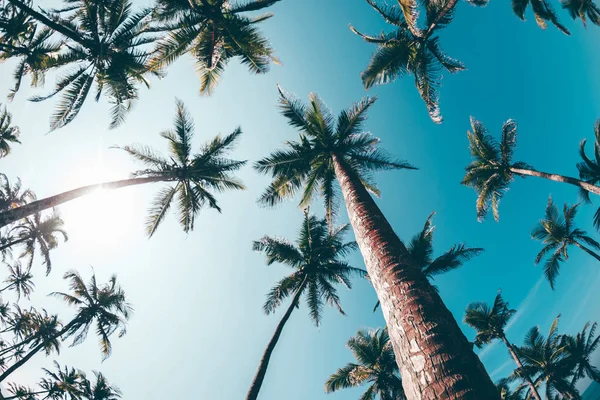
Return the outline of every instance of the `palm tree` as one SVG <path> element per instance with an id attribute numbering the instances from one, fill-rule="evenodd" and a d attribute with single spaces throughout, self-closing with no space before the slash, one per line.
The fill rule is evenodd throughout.
<path id="1" fill-rule="evenodd" d="M 516 364 L 518 368 L 523 369 L 523 365 L 519 357 L 515 346 L 507 339 L 505 330 L 509 321 L 516 312 L 514 309 L 510 309 L 507 302 L 506 303 L 499 292 L 496 296 L 492 308 L 483 302 L 478 302 L 470 303 L 466 309 L 464 321 L 469 325 L 476 330 L 477 333 L 473 343 L 479 348 L 486 344 L 490 343 L 496 339 L 502 340 Z M 531 396 L 537 400 L 542 400 L 533 382 L 530 375 L 523 375 L 522 378 L 529 386 Z"/>
<path id="2" fill-rule="evenodd" d="M 369 331 L 359 330 L 356 335 L 348 340 L 347 344 L 358 363 L 350 363 L 339 369 L 329 377 L 325 384 L 326 393 L 332 393 L 341 389 L 361 386 L 366 383 L 370 385 L 359 399 L 363 400 L 374 400 L 378 395 L 380 400 L 406 400 L 402 386 L 402 381 L 398 373 L 398 367 L 395 361 L 393 350 L 388 335 L 387 328 Z"/>
<path id="3" fill-rule="evenodd" d="M 36 199 L 35 193 L 29 189 L 22 189 L 21 181 L 18 177 L 16 181 L 12 186 L 6 174 L 0 173 L 0 212 L 7 211 L 24 205 Z"/>
<path id="4" fill-rule="evenodd" d="M 597 382 L 600 382 L 600 370 L 591 364 L 591 357 L 600 344 L 600 336 L 596 337 L 595 334 L 597 327 L 597 323 L 591 324 L 588 322 L 581 331 L 574 336 L 565 335 L 566 345 L 566 351 L 576 364 L 570 386 L 574 387 L 577 380 L 587 377 Z"/>
<path id="5" fill-rule="evenodd" d="M 84 378 L 83 391 L 83 395 L 85 399 L 94 400 L 116 400 L 121 399 L 122 395 L 120 390 L 116 387 L 110 385 L 106 378 L 102 373 L 98 372 L 94 372 L 95 377 L 95 381 L 93 384 L 88 380 Z"/>
<path id="6" fill-rule="evenodd" d="M 554 289 L 555 281 L 559 273 L 560 263 L 568 260 L 568 246 L 575 245 L 600 262 L 600 256 L 585 245 L 600 251 L 600 243 L 588 236 L 586 232 L 574 226 L 574 219 L 576 215 L 578 205 L 569 206 L 564 204 L 562 218 L 559 214 L 558 209 L 549 196 L 544 218 L 540 220 L 531 233 L 532 238 L 538 240 L 542 240 L 544 246 L 536 257 L 535 262 L 536 265 L 551 252 L 544 265 L 544 273 L 552 288 Z"/>
<path id="7" fill-rule="evenodd" d="M 65 338 L 75 336 L 72 345 L 78 345 L 85 340 L 92 325 L 95 320 L 96 326 L 95 330 L 100 338 L 100 343 L 103 359 L 111 355 L 112 347 L 109 337 L 118 330 L 118 336 L 122 337 L 126 332 L 126 323 L 132 311 L 131 306 L 127 303 L 124 292 L 118 284 L 114 275 L 109 279 L 108 283 L 101 286 L 97 284 L 95 274 L 93 274 L 87 286 L 78 272 L 72 270 L 65 273 L 64 278 L 70 280 L 70 287 L 74 294 L 58 292 L 50 293 L 54 296 L 60 298 L 69 305 L 77 307 L 77 312 L 74 318 L 60 329 L 33 347 L 21 358 L 0 375 L 0 382 L 4 381 L 7 377 L 24 364 L 34 355 L 54 341 L 64 336 Z"/>
<path id="8" fill-rule="evenodd" d="M 377 48 L 372 56 L 370 63 L 361 75 L 364 86 L 368 89 L 374 85 L 386 84 L 405 74 L 410 74 L 414 75 L 416 86 L 428 109 L 429 115 L 434 122 L 441 123 L 442 119 L 440 111 L 438 89 L 441 85 L 442 73 L 444 69 L 452 74 L 465 69 L 464 65 L 460 62 L 447 56 L 441 49 L 439 43 L 438 31 L 451 22 L 453 10 L 458 0 L 451 0 L 445 4 L 433 1 L 427 3 L 427 29 L 419 30 L 416 26 L 417 11 L 416 0 L 400 0 L 397 5 L 378 5 L 376 0 L 366 0 L 383 17 L 386 22 L 394 26 L 394 31 L 390 33 L 383 33 L 377 36 L 368 36 L 361 33 L 351 26 L 351 30 L 363 38 L 366 42 L 376 44 Z M 484 0 L 469 0 L 471 4 L 483 5 L 488 2 Z"/>
<path id="9" fill-rule="evenodd" d="M 534 383 L 537 388 L 543 383 L 545 384 L 545 392 L 547 399 L 552 399 L 554 395 L 559 394 L 566 398 L 579 398 L 579 394 L 576 388 L 572 387 L 569 381 L 574 365 L 573 359 L 569 357 L 563 336 L 557 333 L 558 327 L 559 315 L 553 322 L 546 338 L 540 333 L 538 326 L 530 329 L 525 338 L 523 346 L 518 347 L 517 351 L 523 364 L 523 368 L 516 369 L 513 375 L 520 376 L 526 374 L 535 378 Z"/>
<path id="10" fill-rule="evenodd" d="M 573 19 L 580 18 L 585 28 L 586 26 L 587 17 L 594 24 L 600 26 L 600 7 L 595 4 L 593 0 L 561 0 L 563 8 L 567 10 Z"/>
<path id="11" fill-rule="evenodd" d="M 54 91 L 45 96 L 35 97 L 31 101 L 43 101 L 62 92 L 62 97 L 51 119 L 51 129 L 57 129 L 71 122 L 78 114 L 94 83 L 96 88 L 95 98 L 97 102 L 104 91 L 112 105 L 110 127 L 114 128 L 124 121 L 126 112 L 130 109 L 133 101 L 138 98 L 137 84 L 143 84 L 149 88 L 149 83 L 145 76 L 148 71 L 146 64 L 150 53 L 139 47 L 153 42 L 154 38 L 146 35 L 151 11 L 147 9 L 132 13 L 130 0 L 111 0 L 109 7 L 104 7 L 102 2 L 87 0 L 68 1 L 68 7 L 60 12 L 49 14 L 35 10 L 21 0 L 7 0 L 40 23 L 64 37 L 65 45 L 61 46 L 63 51 L 47 60 L 40 67 L 42 72 L 62 67 L 71 66 L 68 72 L 58 80 Z"/>
<path id="12" fill-rule="evenodd" d="M 3 281 L 8 284 L 4 288 L 0 289 L 0 293 L 1 293 L 7 290 L 12 290 L 17 293 L 17 297 L 19 300 L 22 295 L 28 299 L 33 291 L 35 285 L 32 280 L 33 276 L 30 271 L 30 266 L 25 269 L 24 270 L 20 262 L 15 262 L 12 264 L 6 264 L 9 269 L 10 275 Z"/>
<path id="13" fill-rule="evenodd" d="M 292 300 L 277 327 L 264 352 L 255 376 L 245 400 L 256 400 L 263 382 L 272 353 L 293 310 L 299 306 L 300 299 L 304 294 L 311 318 L 317 327 L 321 323 L 323 305 L 325 302 L 344 315 L 335 286 L 338 282 L 351 289 L 350 275 L 356 274 L 364 276 L 365 271 L 351 266 L 342 258 L 357 247 L 356 242 L 345 243 L 341 240 L 350 227 L 345 225 L 329 230 L 326 220 L 310 216 L 307 210 L 295 245 L 283 239 L 266 236 L 253 243 L 253 250 L 265 253 L 268 266 L 276 262 L 292 267 L 295 271 L 281 280 L 270 290 L 263 308 L 266 314 L 272 314 L 286 298 L 293 296 Z"/>
<path id="14" fill-rule="evenodd" d="M 399 367 L 402 373 L 407 397 L 419 397 L 424 400 L 434 399 L 445 390 L 451 396 L 465 388 L 476 398 L 498 399 L 497 391 L 455 320 L 423 273 L 411 260 L 406 249 L 369 193 L 379 194 L 369 175 L 371 171 L 415 168 L 406 162 L 395 160 L 376 147 L 380 140 L 361 130 L 368 110 L 375 100 L 368 98 L 357 103 L 351 108 L 340 113 L 337 122 L 317 95 L 311 94 L 309 107 L 280 91 L 282 111 L 291 125 L 300 131 L 300 141 L 288 141 L 284 150 L 276 151 L 254 165 L 259 172 L 272 174 L 273 181 L 259 200 L 262 204 L 273 205 L 302 191 L 301 207 L 308 205 L 316 191 L 323 195 L 327 220 L 332 222 L 339 196 L 335 181 L 339 183 L 353 229 L 370 277 L 382 306 Z M 424 378 L 428 386 L 422 390 L 419 382 Z M 409 302 L 404 294 L 411 292 Z M 406 317 L 408 312 L 411 316 L 410 322 Z"/>
<path id="15" fill-rule="evenodd" d="M 505 122 L 502 128 L 502 135 L 499 143 L 487 133 L 486 129 L 480 122 L 471 117 L 472 132 L 468 132 L 469 146 L 473 160 L 466 168 L 466 173 L 461 184 L 474 188 L 478 196 L 476 203 L 477 216 L 479 220 L 484 219 L 491 207 L 495 220 L 499 219 L 498 205 L 502 197 L 507 190 L 515 175 L 524 177 L 529 176 L 539 177 L 576 186 L 583 190 L 596 194 L 600 194 L 600 187 L 575 178 L 537 171 L 533 167 L 522 161 L 512 162 L 517 140 L 517 124 L 513 119 Z"/>
<path id="16" fill-rule="evenodd" d="M 193 138 L 194 126 L 192 119 L 181 101 L 177 100 L 177 113 L 174 130 L 161 133 L 161 136 L 169 142 L 169 158 L 165 158 L 146 146 L 126 146 L 121 149 L 148 167 L 133 173 L 133 178 L 85 186 L 43 199 L 0 213 L 0 228 L 28 216 L 59 205 L 101 189 L 115 189 L 130 186 L 158 182 L 169 182 L 174 184 L 164 188 L 158 194 L 149 212 L 147 223 L 147 233 L 151 237 L 164 218 L 175 198 L 179 207 L 179 220 L 185 232 L 193 229 L 195 217 L 205 205 L 221 211 L 212 191 L 220 192 L 230 189 L 245 189 L 242 183 L 231 175 L 247 162 L 234 160 L 225 157 L 241 134 L 239 127 L 233 133 L 224 137 L 218 136 L 200 148 L 198 153 L 192 154 L 191 142 Z"/>
<path id="17" fill-rule="evenodd" d="M 10 153 L 11 149 L 11 143 L 21 143 L 18 138 L 19 138 L 20 132 L 18 127 L 11 125 L 12 118 L 11 114 L 7 110 L 5 106 L 3 109 L 0 109 L 0 158 L 4 157 Z"/>
<path id="18" fill-rule="evenodd" d="M 580 179 L 592 185 L 597 185 L 600 181 L 600 120 L 595 122 L 594 131 L 595 135 L 594 148 L 594 156 L 593 160 L 588 157 L 585 150 L 585 146 L 588 140 L 584 139 L 580 142 L 580 147 L 579 151 L 582 161 L 577 164 Z M 593 219 L 596 229 L 600 230 L 600 207 L 596 212 Z M 580 190 L 580 195 L 583 200 L 588 203 L 591 203 L 589 192 L 585 190 Z"/>
<path id="19" fill-rule="evenodd" d="M 553 24 L 561 31 L 567 35 L 570 35 L 570 31 L 565 26 L 561 24 L 556 13 L 553 8 L 549 3 L 548 0 L 512 0 L 512 8 L 515 15 L 522 20 L 525 20 L 525 12 L 530 4 L 535 18 L 535 19 L 539 27 L 543 29 L 547 28 L 547 22 L 551 22 Z"/>
<path id="20" fill-rule="evenodd" d="M 525 386 L 520 385 L 513 391 L 510 384 L 511 380 L 507 378 L 504 378 L 496 383 L 497 388 L 500 393 L 500 398 L 503 400 L 524 400 L 523 393 Z"/>
<path id="21" fill-rule="evenodd" d="M 270 18 L 273 14 L 267 14 L 252 18 L 241 15 L 246 12 L 261 10 L 281 0 L 252 0 L 236 3 L 229 0 L 157 0 L 157 6 L 155 10 L 155 18 L 167 25 L 156 29 L 169 31 L 168 35 L 157 44 L 156 53 L 150 62 L 150 68 L 155 71 L 160 71 L 181 56 L 189 52 L 196 59 L 196 68 L 200 75 L 201 87 L 199 91 L 203 94 L 211 94 L 218 83 L 228 62 L 233 58 L 239 58 L 251 72 L 258 74 L 267 72 L 271 62 L 278 62 L 274 56 L 272 47 L 255 26 L 258 23 Z"/>

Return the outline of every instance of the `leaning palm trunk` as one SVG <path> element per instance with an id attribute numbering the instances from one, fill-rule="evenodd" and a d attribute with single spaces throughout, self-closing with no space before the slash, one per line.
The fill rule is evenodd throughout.
<path id="1" fill-rule="evenodd" d="M 503 334 L 501 338 L 519 369 L 523 371 L 523 366 L 514 347 L 507 339 Z M 542 400 L 530 376 L 526 374 L 522 377 L 529 386 L 531 390 L 530 394 L 537 400 Z"/>
<path id="2" fill-rule="evenodd" d="M 256 400 L 265 377 L 272 353 L 278 341 L 284 327 L 292 313 L 293 309 L 297 306 L 305 285 L 306 277 L 304 281 L 297 291 L 290 305 L 281 320 L 278 324 L 275 331 L 264 352 L 257 371 L 246 397 L 246 400 Z"/>
<path id="3" fill-rule="evenodd" d="M 579 248 L 586 252 L 588 254 L 595 258 L 596 260 L 600 261 L 600 255 L 599 255 L 585 246 L 575 241 L 574 244 Z"/>
<path id="4" fill-rule="evenodd" d="M 25 205 L 8 210 L 0 213 L 0 228 L 17 221 L 21 219 L 40 212 L 44 210 L 52 208 L 69 201 L 88 194 L 100 189 L 115 189 L 124 187 L 168 180 L 166 177 L 151 176 L 153 177 L 134 178 L 97 184 L 85 186 L 29 203 Z"/>
<path id="5" fill-rule="evenodd" d="M 340 184 L 351 223 L 371 280 L 379 299 L 388 328 L 390 339 L 401 374 L 405 394 L 409 400 L 460 399 L 485 400 L 500 400 L 499 393 L 463 333 L 436 291 L 419 269 L 410 262 L 407 256 L 407 250 L 357 176 L 346 166 L 344 161 L 333 155 L 333 160 L 336 177 Z"/>
<path id="6" fill-rule="evenodd" d="M 0 246 L 0 251 L 3 251 L 13 246 L 21 243 L 26 241 L 26 240 L 30 239 L 30 236 L 26 236 L 12 241 L 4 245 Z M 1 289 L 0 292 L 2 291 Z"/>
<path id="7" fill-rule="evenodd" d="M 582 189 L 600 196 L 600 187 L 593 185 L 582 180 L 570 177 L 557 174 L 552 174 L 533 170 L 516 168 L 511 167 L 510 170 L 512 173 L 523 176 L 533 176 L 548 179 L 553 181 L 567 183 L 578 187 Z"/>

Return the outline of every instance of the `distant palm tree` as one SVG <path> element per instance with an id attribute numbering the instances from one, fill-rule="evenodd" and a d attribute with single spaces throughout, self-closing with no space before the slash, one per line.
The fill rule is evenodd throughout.
<path id="1" fill-rule="evenodd" d="M 97 102 L 104 91 L 112 105 L 110 127 L 114 128 L 122 123 L 134 100 L 138 98 L 137 84 L 150 85 L 145 76 L 148 71 L 146 64 L 150 53 L 139 47 L 153 42 L 154 38 L 146 35 L 151 9 L 145 9 L 133 14 L 130 0 L 110 0 L 110 6 L 103 6 L 104 2 L 88 0 L 68 0 L 66 9 L 50 14 L 37 11 L 21 0 L 7 0 L 35 20 L 64 37 L 65 45 L 61 47 L 63 51 L 47 60 L 40 67 L 43 72 L 53 69 L 70 66 L 70 70 L 58 80 L 55 90 L 48 95 L 31 98 L 32 101 L 43 101 L 62 92 L 62 98 L 51 118 L 50 129 L 57 129 L 71 122 L 78 114 L 95 82 Z"/>
<path id="2" fill-rule="evenodd" d="M 477 333 L 473 343 L 479 348 L 486 344 L 490 343 L 496 339 L 502 340 L 519 369 L 524 367 L 518 355 L 517 348 L 507 339 L 505 330 L 509 321 L 516 312 L 514 309 L 510 309 L 507 302 L 505 302 L 500 293 L 498 293 L 491 308 L 485 302 L 478 302 L 470 303 L 466 309 L 464 321 L 470 326 L 475 329 Z M 537 400 L 541 399 L 530 375 L 524 374 L 521 378 L 530 386 L 530 395 Z"/>
<path id="3" fill-rule="evenodd" d="M 10 153 L 11 149 L 11 143 L 21 143 L 18 138 L 19 138 L 20 132 L 18 127 L 11 124 L 12 122 L 12 118 L 11 114 L 7 110 L 5 106 L 3 109 L 0 109 L 0 158 L 4 157 Z"/>
<path id="4" fill-rule="evenodd" d="M 45 394 L 46 398 L 53 399 L 65 399 L 69 398 L 74 400 L 80 398 L 82 392 L 81 387 L 82 383 L 82 373 L 73 368 L 61 367 L 59 363 L 54 360 L 55 371 L 44 368 L 44 371 L 48 378 L 43 378 L 40 385 L 43 390 L 36 393 L 37 394 Z"/>
<path id="5" fill-rule="evenodd" d="M 36 199 L 35 193 L 29 189 L 22 189 L 21 179 L 17 178 L 16 182 L 12 185 L 5 174 L 0 173 L 0 212 L 10 210 L 24 205 Z"/>
<path id="6" fill-rule="evenodd" d="M 93 383 L 86 379 L 84 380 L 84 384 L 83 395 L 85 399 L 94 400 L 117 400 L 122 398 L 122 394 L 120 390 L 116 387 L 109 384 L 106 378 L 102 373 L 98 372 L 94 372 L 95 378 L 95 382 Z"/>
<path id="7" fill-rule="evenodd" d="M 600 120 L 597 120 L 594 126 L 595 139 L 594 144 L 594 156 L 592 160 L 586 155 L 585 146 L 588 140 L 584 139 L 580 142 L 580 147 L 579 151 L 582 161 L 577 164 L 579 172 L 580 179 L 592 185 L 598 185 L 600 182 Z M 593 219 L 596 229 L 600 230 L 600 208 L 598 208 Z M 583 200 L 588 203 L 592 203 L 588 191 L 580 189 L 580 195 Z"/>
<path id="8" fill-rule="evenodd" d="M 466 168 L 466 173 L 461 184 L 474 188 L 478 196 L 476 204 L 477 216 L 479 220 L 483 220 L 491 207 L 495 220 L 499 219 L 498 205 L 502 197 L 508 189 L 515 176 L 533 176 L 570 184 L 588 192 L 600 195 L 600 187 L 575 178 L 537 171 L 527 163 L 520 161 L 512 162 L 517 140 L 517 123 L 513 120 L 509 120 L 504 123 L 500 143 L 488 134 L 486 129 L 480 122 L 471 117 L 472 132 L 468 132 L 469 146 L 473 160 Z"/>
<path id="9" fill-rule="evenodd" d="M 514 390 L 511 389 L 511 380 L 507 378 L 504 378 L 496 383 L 496 385 L 500 393 L 500 398 L 503 400 L 525 400 L 523 393 L 525 386 L 520 385 Z"/>
<path id="10" fill-rule="evenodd" d="M 593 0 L 561 0 L 563 8 L 567 10 L 573 19 L 580 18 L 584 26 L 586 26 L 587 17 L 594 24 L 600 26 L 600 7 L 595 4 Z"/>
<path id="11" fill-rule="evenodd" d="M 552 23 L 560 30 L 567 35 L 570 35 L 570 31 L 565 26 L 561 24 L 556 13 L 548 0 L 512 0 L 512 7 L 514 14 L 522 20 L 525 20 L 525 12 L 530 4 L 535 18 L 535 19 L 539 27 L 546 30 L 547 25 L 547 21 Z"/>
<path id="12" fill-rule="evenodd" d="M 173 62 L 180 56 L 189 52 L 195 57 L 197 70 L 200 74 L 201 87 L 199 91 L 203 94 L 211 94 L 218 83 L 230 59 L 239 57 L 252 73 L 267 73 L 271 62 L 278 62 L 274 56 L 272 47 L 255 26 L 258 23 L 270 18 L 273 14 L 266 14 L 253 18 L 242 16 L 244 12 L 256 11 L 270 6 L 281 0 L 251 0 L 238 3 L 227 0 L 158 0 L 154 15 L 158 20 L 167 24 L 163 27 L 157 29 L 170 31 L 168 35 L 158 43 L 155 54 L 150 62 L 152 70 L 159 71 Z"/>
<path id="13" fill-rule="evenodd" d="M 563 215 L 561 218 L 557 207 L 553 202 L 551 197 L 549 197 L 544 218 L 540 220 L 531 233 L 532 239 L 541 240 L 545 245 L 536 257 L 535 262 L 536 265 L 551 252 L 553 252 L 546 261 L 544 267 L 544 273 L 552 288 L 554 289 L 555 281 L 559 273 L 560 263 L 568 260 L 568 247 L 574 245 L 593 257 L 600 262 L 600 255 L 585 246 L 589 246 L 596 250 L 600 250 L 600 243 L 588 236 L 586 232 L 574 226 L 574 219 L 576 215 L 578 204 L 569 207 L 566 203 L 563 208 Z"/>
<path id="14" fill-rule="evenodd" d="M 17 293 L 17 297 L 19 300 L 22 295 L 28 299 L 33 291 L 35 285 L 32 280 L 33 276 L 30 271 L 31 268 L 23 269 L 22 265 L 18 261 L 11 264 L 6 264 L 9 269 L 10 275 L 3 281 L 8 284 L 4 288 L 0 289 L 0 293 L 1 293 L 7 290 L 12 290 Z"/>
<path id="15" fill-rule="evenodd" d="M 182 102 L 178 100 L 174 130 L 161 133 L 161 136 L 169 142 L 169 158 L 165 158 L 146 146 L 126 146 L 121 149 L 148 167 L 133 173 L 131 179 L 122 180 L 85 186 L 43 199 L 0 213 L 0 228 L 28 216 L 59 205 L 74 199 L 94 192 L 99 189 L 113 189 L 142 184 L 158 182 L 169 182 L 174 184 L 164 188 L 158 194 L 150 210 L 146 226 L 148 235 L 152 236 L 164 218 L 175 198 L 179 209 L 179 220 L 186 233 L 193 229 L 195 217 L 205 205 L 220 211 L 217 201 L 211 191 L 221 192 L 230 189 L 245 189 L 242 183 L 231 175 L 247 162 L 234 160 L 225 157 L 241 134 L 239 127 L 233 133 L 224 137 L 218 136 L 200 148 L 199 152 L 192 154 L 191 142 L 194 132 L 194 124 Z"/>
<path id="16" fill-rule="evenodd" d="M 406 400 L 402 386 L 402 382 L 395 359 L 393 349 L 389 340 L 387 328 L 371 331 L 359 330 L 356 335 L 348 340 L 347 345 L 354 355 L 358 363 L 350 363 L 339 369 L 329 377 L 325 384 L 326 393 L 332 393 L 341 389 L 357 387 L 369 384 L 367 389 L 359 399 L 364 400 L 373 400 L 378 396 L 380 400 Z"/>
<path id="17" fill-rule="evenodd" d="M 553 399 L 556 394 L 560 394 L 564 398 L 579 398 L 579 394 L 576 388 L 572 387 L 570 383 L 570 379 L 574 365 L 573 360 L 566 351 L 566 345 L 563 336 L 558 334 L 558 328 L 559 316 L 553 322 L 546 338 L 540 333 L 538 326 L 530 329 L 525 338 L 523 346 L 518 347 L 518 353 L 523 363 L 523 368 L 518 368 L 513 374 L 513 376 L 522 376 L 525 374 L 535 377 L 534 382 L 536 388 L 545 383 L 545 392 L 547 399 Z"/>
<path id="18" fill-rule="evenodd" d="M 104 359 L 111 355 L 112 347 L 109 337 L 118 330 L 121 338 L 126 332 L 126 323 L 132 311 L 131 306 L 127 303 L 124 292 L 118 284 L 114 275 L 110 279 L 108 283 L 101 286 L 97 284 L 94 273 L 87 286 L 77 271 L 69 271 L 63 276 L 70 281 L 70 287 L 74 294 L 55 292 L 51 294 L 62 299 L 69 305 L 77 307 L 77 314 L 70 322 L 32 348 L 21 358 L 3 372 L 0 376 L 1 383 L 16 370 L 24 364 L 32 357 L 50 343 L 62 337 L 68 337 L 75 336 L 72 345 L 77 345 L 84 341 L 95 320 L 96 326 L 95 330 L 100 338 L 100 344 Z"/>
<path id="19" fill-rule="evenodd" d="M 408 256 L 407 250 L 369 193 L 379 194 L 371 178 L 371 171 L 415 168 L 405 162 L 396 160 L 377 147 L 379 140 L 362 130 L 367 111 L 376 99 L 367 98 L 341 112 L 336 120 L 316 94 L 311 94 L 308 106 L 280 91 L 281 108 L 290 125 L 298 129 L 301 140 L 286 142 L 286 147 L 255 163 L 255 167 L 259 172 L 271 174 L 273 180 L 259 200 L 263 205 L 274 205 L 302 191 L 301 207 L 306 207 L 317 192 L 322 195 L 327 219 L 331 224 L 336 213 L 339 195 L 336 179 L 339 184 L 352 226 L 371 280 L 382 306 L 399 366 L 404 366 L 404 386 L 408 397 L 434 396 L 433 392 L 425 391 L 418 384 L 420 377 L 425 376 L 452 396 L 460 385 L 467 385 L 476 398 L 498 399 L 498 392 L 452 315 L 426 277 Z M 421 356 L 426 362 L 417 369 L 411 360 Z M 413 316 L 410 320 L 406 318 L 408 311 Z"/>
<path id="20" fill-rule="evenodd" d="M 256 400 L 264 379 L 272 353 L 293 310 L 299 306 L 300 299 L 304 294 L 312 321 L 318 326 L 321 321 L 323 304 L 326 303 L 335 308 L 344 315 L 334 284 L 340 283 L 350 289 L 351 285 L 350 276 L 354 274 L 364 276 L 365 271 L 351 266 L 342 258 L 357 247 L 356 242 L 343 242 L 342 238 L 349 229 L 349 224 L 328 230 L 327 221 L 309 215 L 305 211 L 305 216 L 295 245 L 283 239 L 266 236 L 253 244 L 253 250 L 264 252 L 267 258 L 267 264 L 281 263 L 293 268 L 294 272 L 277 283 L 268 294 L 263 309 L 269 315 L 288 297 L 293 296 L 292 300 L 278 325 L 263 354 L 256 374 L 245 400 Z"/>
<path id="21" fill-rule="evenodd" d="M 566 351 L 576 364 L 570 386 L 574 387 L 577 380 L 581 379 L 586 377 L 600 383 L 600 370 L 591 363 L 591 359 L 594 353 L 600 344 L 600 336 L 596 336 L 597 323 L 590 324 L 588 321 L 582 330 L 574 336 L 569 335 L 565 335 L 566 345 Z"/>

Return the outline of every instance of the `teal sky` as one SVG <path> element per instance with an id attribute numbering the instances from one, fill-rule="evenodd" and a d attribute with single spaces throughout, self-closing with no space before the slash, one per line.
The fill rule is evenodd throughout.
<path id="1" fill-rule="evenodd" d="M 502 202 L 500 223 L 476 221 L 474 191 L 459 184 L 470 158 L 466 138 L 470 115 L 480 119 L 497 138 L 503 121 L 511 117 L 519 123 L 519 142 L 515 157 L 543 171 L 575 175 L 579 140 L 593 137 L 593 124 L 600 115 L 600 59 L 593 50 L 600 46 L 600 28 L 592 26 L 586 30 L 561 10 L 560 15 L 574 35 L 567 37 L 551 26 L 545 32 L 537 27 L 531 14 L 525 23 L 514 17 L 507 1 L 495 0 L 485 8 L 474 8 L 461 1 L 453 24 L 442 33 L 441 43 L 447 54 L 464 62 L 469 69 L 456 75 L 445 74 L 441 91 L 442 125 L 432 123 L 410 77 L 365 92 L 359 77 L 374 49 L 348 30 L 349 22 L 365 33 L 377 33 L 386 26 L 364 0 L 284 0 L 271 8 L 275 16 L 261 26 L 283 63 L 264 76 L 252 76 L 236 62 L 230 64 L 216 93 L 210 98 L 198 96 L 199 83 L 190 57 L 183 57 L 169 69 L 167 78 L 153 81 L 151 90 L 141 89 L 140 99 L 122 127 L 109 132 L 108 104 L 89 99 L 79 116 L 68 127 L 47 133 L 54 100 L 34 104 L 25 100 L 32 94 L 51 91 L 55 77 L 48 75 L 45 89 L 23 89 L 9 108 L 22 132 L 22 143 L 10 156 L 0 161 L 0 170 L 15 180 L 17 176 L 41 198 L 84 184 L 122 178 L 137 167 L 125 154 L 109 146 L 142 143 L 163 152 L 165 145 L 158 133 L 171 127 L 177 97 L 184 101 L 196 122 L 196 147 L 218 133 L 228 134 L 240 125 L 244 133 L 234 156 L 254 162 L 298 135 L 278 112 L 276 82 L 305 100 L 309 92 L 317 92 L 335 113 L 368 94 L 379 96 L 366 125 L 388 151 L 418 166 L 421 170 L 382 173 L 376 176 L 383 194 L 378 203 L 402 239 L 408 239 L 421 228 L 428 215 L 435 210 L 437 255 L 458 241 L 487 250 L 462 268 L 435 280 L 444 300 L 470 339 L 475 333 L 461 322 L 464 310 L 469 301 L 492 301 L 499 288 L 510 305 L 519 310 L 507 332 L 510 340 L 518 344 L 531 326 L 540 325 L 544 333 L 555 316 L 562 313 L 560 331 L 574 334 L 589 320 L 600 320 L 600 270 L 594 260 L 573 248 L 553 293 L 533 261 L 542 244 L 530 240 L 530 231 L 543 213 L 549 193 L 558 204 L 579 202 L 576 188 L 537 179 L 516 180 Z M 68 288 L 61 275 L 74 267 L 88 278 L 92 266 L 101 282 L 115 272 L 136 309 L 125 338 L 113 340 L 113 355 L 103 364 L 94 335 L 77 348 L 64 348 L 57 361 L 89 371 L 99 369 L 132 400 L 176 398 L 243 399 L 263 350 L 284 310 L 266 317 L 261 309 L 267 290 L 289 270 L 280 265 L 266 266 L 262 255 L 251 251 L 251 242 L 265 234 L 294 239 L 302 217 L 294 201 L 272 209 L 259 208 L 255 201 L 269 181 L 248 166 L 239 173 L 249 190 L 218 195 L 223 214 L 208 209 L 201 213 L 193 233 L 183 234 L 174 215 L 169 215 L 152 240 L 147 240 L 142 229 L 147 207 L 161 185 L 125 189 L 69 203 L 61 208 L 71 239 L 53 252 L 53 272 L 44 278 L 42 265 L 35 265 L 37 291 L 31 301 L 34 306 L 60 313 L 65 321 L 73 314 L 47 293 Z M 346 318 L 327 308 L 320 328 L 313 327 L 304 305 L 293 314 L 274 353 L 261 394 L 261 400 L 356 399 L 361 390 L 349 390 L 326 396 L 323 387 L 328 376 L 353 358 L 344 343 L 361 327 L 383 327 L 381 312 L 371 313 L 377 297 L 367 281 L 356 281 L 353 291 L 340 290 Z M 513 366 L 504 347 L 493 345 L 478 353 L 495 381 L 509 374 Z M 54 358 L 38 355 L 14 375 L 15 381 L 35 383 Z M 576 222 L 596 238 L 591 221 L 595 208 L 582 205 Z M 0 65 L 0 93 L 8 93 L 13 64 Z M 350 257 L 354 266 L 364 267 L 359 252 Z M 339 223 L 347 221 L 343 210 Z"/>

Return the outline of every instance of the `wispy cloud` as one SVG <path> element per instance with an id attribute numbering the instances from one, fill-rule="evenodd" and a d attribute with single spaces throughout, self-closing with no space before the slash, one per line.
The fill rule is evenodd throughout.
<path id="1" fill-rule="evenodd" d="M 493 379 L 507 368 L 512 365 L 514 366 L 514 360 L 510 359 L 509 359 L 505 361 L 505 362 L 495 369 L 490 373 L 490 377 Z"/>

